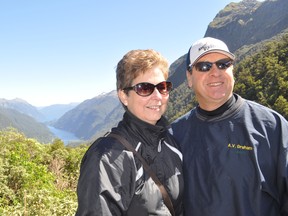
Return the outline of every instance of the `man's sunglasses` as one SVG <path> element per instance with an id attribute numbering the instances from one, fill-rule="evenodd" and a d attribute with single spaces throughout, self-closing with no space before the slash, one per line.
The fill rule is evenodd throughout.
<path id="1" fill-rule="evenodd" d="M 173 86 L 171 82 L 167 81 L 162 81 L 164 82 L 161 82 L 156 85 L 150 83 L 144 82 L 143 83 L 139 83 L 131 87 L 127 87 L 122 90 L 126 91 L 133 90 L 139 95 L 145 97 L 151 95 L 154 91 L 155 88 L 157 88 L 157 89 L 161 94 L 166 95 L 171 91 Z"/>
<path id="2" fill-rule="evenodd" d="M 215 64 L 216 65 L 218 69 L 223 70 L 227 69 L 228 68 L 232 65 L 233 65 L 233 60 L 229 59 L 222 59 L 220 60 L 219 60 L 215 62 L 198 62 L 193 66 L 195 67 L 197 71 L 203 72 L 207 72 L 211 69 L 213 64 Z"/>

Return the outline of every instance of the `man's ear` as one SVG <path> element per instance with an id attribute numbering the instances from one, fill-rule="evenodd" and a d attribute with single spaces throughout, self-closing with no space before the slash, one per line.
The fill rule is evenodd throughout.
<path id="1" fill-rule="evenodd" d="M 186 70 L 186 75 L 188 86 L 191 90 L 193 84 L 191 83 L 193 83 L 192 80 L 192 71 Z"/>
<path id="2" fill-rule="evenodd" d="M 126 107 L 128 104 L 128 100 L 127 99 L 128 95 L 123 91 L 125 90 L 118 90 L 117 95 L 118 93 L 118 97 L 122 104 L 124 104 Z"/>

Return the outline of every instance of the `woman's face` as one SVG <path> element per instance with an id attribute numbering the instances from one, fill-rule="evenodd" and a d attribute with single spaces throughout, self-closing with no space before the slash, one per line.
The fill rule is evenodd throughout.
<path id="1" fill-rule="evenodd" d="M 155 125 L 160 118 L 166 110 L 169 96 L 169 94 L 163 95 L 155 88 L 152 94 L 148 96 L 144 97 L 137 94 L 134 90 L 130 90 L 127 95 L 123 90 L 119 90 L 118 93 L 120 99 L 130 112 L 143 121 Z M 157 67 L 155 67 L 141 74 L 133 80 L 132 85 L 133 86 L 138 83 L 147 82 L 155 85 L 161 82 L 166 80 L 164 77 L 163 72 Z"/>

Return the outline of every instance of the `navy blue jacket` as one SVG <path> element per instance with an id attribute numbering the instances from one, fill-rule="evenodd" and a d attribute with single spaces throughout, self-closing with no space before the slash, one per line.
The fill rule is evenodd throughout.
<path id="1" fill-rule="evenodd" d="M 185 115 L 174 122 L 171 126 L 172 133 L 180 145 L 183 156 L 184 186 L 185 184 L 184 201 L 185 216 L 269 216 L 288 215 L 287 168 L 288 160 L 288 123 L 283 117 L 274 111 L 254 102 L 243 99 L 238 95 L 234 94 L 236 101 L 230 108 L 220 115 L 216 116 L 207 116 L 199 113 L 199 108 L 195 108 Z"/>

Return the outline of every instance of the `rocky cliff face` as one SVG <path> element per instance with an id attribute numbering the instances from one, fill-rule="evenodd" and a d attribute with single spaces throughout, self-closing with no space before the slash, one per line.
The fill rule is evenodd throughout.
<path id="1" fill-rule="evenodd" d="M 212 36 L 224 40 L 227 44 L 232 52 L 235 51 L 244 45 L 248 45 L 257 43 L 263 40 L 268 39 L 280 33 L 285 29 L 288 28 L 288 0 L 268 0 L 263 2 L 259 2 L 255 0 L 244 0 L 239 3 L 231 3 L 218 13 L 214 19 L 209 25 L 205 34 L 205 36 Z"/>
<path id="2" fill-rule="evenodd" d="M 244 0 L 238 3 L 231 3 L 218 13 L 209 25 L 205 34 L 205 37 L 214 37 L 222 40 L 226 42 L 230 50 L 234 52 L 244 46 L 256 44 L 257 43 L 271 38 L 285 31 L 288 31 L 288 0 L 267 0 L 263 2 L 259 2 L 256 0 Z M 185 62 L 186 58 L 186 54 L 185 54 L 170 65 L 170 75 L 169 79 L 173 82 L 175 88 L 182 84 L 186 78 L 185 74 L 186 68 Z"/>

